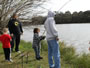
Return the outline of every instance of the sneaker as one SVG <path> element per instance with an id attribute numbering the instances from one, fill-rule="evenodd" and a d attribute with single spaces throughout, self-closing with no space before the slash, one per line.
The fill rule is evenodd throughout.
<path id="1" fill-rule="evenodd" d="M 41 59 L 43 59 L 43 57 L 38 57 Z"/>
<path id="2" fill-rule="evenodd" d="M 13 62 L 13 60 L 11 59 L 9 60 L 4 60 L 7 62 Z"/>
<path id="3" fill-rule="evenodd" d="M 14 61 L 11 59 L 7 61 L 12 62 Z"/>
<path id="4" fill-rule="evenodd" d="M 35 58 L 38 60 L 40 60 L 40 58 Z"/>
<path id="5" fill-rule="evenodd" d="M 16 51 L 17 53 L 21 53 L 21 51 Z"/>

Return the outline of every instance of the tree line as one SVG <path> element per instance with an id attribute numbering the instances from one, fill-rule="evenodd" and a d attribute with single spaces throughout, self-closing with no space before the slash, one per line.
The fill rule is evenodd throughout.
<path id="1" fill-rule="evenodd" d="M 90 10 L 86 11 L 82 12 L 84 11 L 77 12 L 73 12 L 72 15 L 70 11 L 67 11 L 64 13 L 61 12 L 56 14 L 55 19 L 57 23 L 57 24 L 68 23 L 89 23 L 90 21 Z"/>
<path id="2" fill-rule="evenodd" d="M 64 12 L 66 13 L 60 12 L 61 13 L 56 12 L 55 19 L 56 23 L 59 24 L 64 24 L 77 23 L 89 23 L 90 21 L 90 10 L 86 11 L 84 11 L 76 12 L 76 11 L 72 13 L 69 11 Z M 45 21 L 47 17 L 37 16 L 39 17 L 36 17 L 32 18 L 32 23 L 35 24 L 44 24 Z"/>

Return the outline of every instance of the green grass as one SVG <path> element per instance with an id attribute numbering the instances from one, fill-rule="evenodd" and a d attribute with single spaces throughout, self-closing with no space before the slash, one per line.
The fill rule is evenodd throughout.
<path id="1" fill-rule="evenodd" d="M 63 68 L 66 64 L 67 65 L 69 66 L 66 68 L 90 68 L 90 54 L 86 54 L 78 55 L 75 53 L 75 49 L 71 46 L 65 46 L 67 45 L 63 43 L 65 42 L 61 42 L 60 45 L 61 59 L 61 61 L 63 65 Z"/>
<path id="2" fill-rule="evenodd" d="M 20 49 L 22 53 L 24 50 L 24 54 L 25 52 L 29 52 L 28 63 L 26 63 L 26 56 L 23 58 L 24 62 L 24 66 L 23 64 L 24 68 L 41 68 L 39 67 L 43 68 L 47 68 L 46 67 L 48 68 L 48 60 L 47 53 L 49 52 L 45 51 L 42 51 L 41 56 L 43 56 L 44 59 L 39 61 L 36 60 L 35 57 L 34 51 L 33 51 L 31 42 L 29 42 L 21 41 L 20 45 Z M 13 52 L 12 54 L 12 58 L 14 62 L 12 63 L 4 61 L 4 56 L 2 46 L 0 43 L 0 68 L 22 68 L 22 59 L 20 59 L 21 56 L 17 54 L 19 53 Z"/>
<path id="3" fill-rule="evenodd" d="M 80 56 L 76 55 L 75 50 L 74 48 L 70 46 L 65 46 L 67 45 L 63 43 L 65 42 L 60 42 L 60 44 L 59 42 L 60 46 L 61 60 L 61 68 L 90 68 L 90 55 L 89 54 L 85 54 L 81 55 Z M 21 41 L 20 46 L 20 50 L 25 53 L 28 52 L 29 52 L 28 63 L 26 63 L 26 55 L 23 59 L 24 60 L 23 65 L 24 67 L 23 68 L 49 68 L 48 61 L 48 49 L 47 42 L 46 41 L 42 41 L 41 44 L 42 46 L 41 49 L 42 47 L 41 51 L 41 55 L 43 58 L 43 60 L 37 61 L 35 58 L 34 51 L 33 51 L 31 42 L 29 42 Z M 20 57 L 22 56 L 18 55 L 18 53 L 14 52 L 12 54 L 12 58 L 14 62 L 12 63 L 4 61 L 4 56 L 2 46 L 0 43 L 0 68 L 22 68 L 22 60 Z"/>

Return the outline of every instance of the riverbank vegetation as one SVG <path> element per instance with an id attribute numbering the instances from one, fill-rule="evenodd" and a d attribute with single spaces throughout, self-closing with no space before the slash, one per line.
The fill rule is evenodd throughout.
<path id="1" fill-rule="evenodd" d="M 42 41 L 41 45 L 42 43 L 41 52 L 41 56 L 43 56 L 43 60 L 37 61 L 35 58 L 34 52 L 32 48 L 32 44 L 29 42 L 21 41 L 20 48 L 20 49 L 22 53 L 23 54 L 19 54 L 15 52 L 12 53 L 12 58 L 14 62 L 12 63 L 11 63 L 4 61 L 4 57 L 3 50 L 1 44 L 0 45 L 0 68 L 49 68 L 48 63 L 48 51 L 47 42 L 46 41 Z M 61 68 L 90 68 L 90 62 L 89 64 L 90 60 L 90 55 L 88 54 L 77 55 L 75 52 L 75 50 L 72 46 L 68 46 L 65 44 L 63 43 L 65 42 L 60 42 L 60 44 L 59 42 L 60 46 L 61 60 Z M 26 53 L 27 51 L 28 53 L 28 62 L 27 59 L 27 53 L 26 56 L 23 57 L 23 63 L 22 60 L 21 56 Z"/>

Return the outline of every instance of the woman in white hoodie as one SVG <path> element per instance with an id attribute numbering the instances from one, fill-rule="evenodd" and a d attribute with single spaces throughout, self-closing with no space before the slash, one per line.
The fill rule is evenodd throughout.
<path id="1" fill-rule="evenodd" d="M 50 68 L 60 68 L 60 54 L 58 42 L 59 38 L 58 37 L 58 33 L 55 25 L 54 14 L 53 12 L 49 11 L 48 14 L 48 16 L 46 20 L 44 25 L 47 33 L 46 32 L 46 37 L 48 45 L 48 59 Z M 53 62 L 53 57 L 54 59 L 55 65 Z"/>

